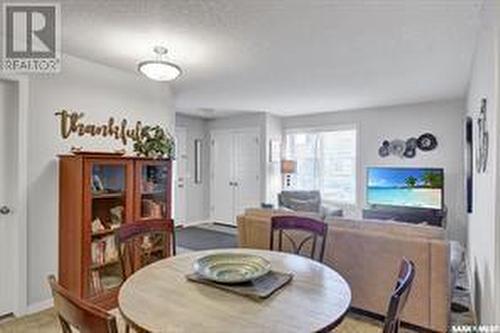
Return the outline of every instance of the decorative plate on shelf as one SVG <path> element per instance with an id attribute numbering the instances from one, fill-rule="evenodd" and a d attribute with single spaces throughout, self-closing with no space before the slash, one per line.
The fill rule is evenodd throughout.
<path id="1" fill-rule="evenodd" d="M 268 273 L 271 268 L 271 264 L 265 259 L 259 256 L 241 253 L 220 253 L 205 256 L 197 259 L 193 266 L 195 271 L 203 277 L 210 280 L 220 283 L 233 284 L 247 282 L 251 280 L 256 279 Z"/>

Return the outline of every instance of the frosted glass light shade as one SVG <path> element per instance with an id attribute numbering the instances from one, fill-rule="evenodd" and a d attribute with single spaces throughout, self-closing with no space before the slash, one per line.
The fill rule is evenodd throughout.
<path id="1" fill-rule="evenodd" d="M 170 81 L 174 80 L 179 77 L 182 72 L 180 68 L 176 65 L 165 61 L 157 60 L 156 61 L 152 60 L 153 61 L 145 61 L 138 64 L 138 69 L 142 74 L 151 79 L 157 81 Z"/>

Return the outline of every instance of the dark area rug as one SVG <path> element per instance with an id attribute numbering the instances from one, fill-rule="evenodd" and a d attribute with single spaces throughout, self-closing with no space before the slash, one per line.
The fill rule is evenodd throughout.
<path id="1" fill-rule="evenodd" d="M 197 227 L 188 227 L 176 229 L 176 243 L 178 247 L 180 247 L 192 250 L 204 250 L 220 248 L 233 248 L 237 247 L 237 242 L 236 235 Z"/>

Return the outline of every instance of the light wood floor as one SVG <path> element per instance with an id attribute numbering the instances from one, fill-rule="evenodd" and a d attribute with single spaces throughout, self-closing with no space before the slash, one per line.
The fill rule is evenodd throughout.
<path id="1" fill-rule="evenodd" d="M 50 309 L 31 315 L 15 319 L 7 319 L 4 321 L 0 322 L 0 333 L 57 333 L 61 332 L 54 310 Z M 373 319 L 356 314 L 349 314 L 338 328 L 334 330 L 334 332 L 345 333 L 377 333 L 381 332 L 381 323 Z M 123 321 L 117 313 L 116 310 L 111 312 L 117 316 L 118 325 L 120 333 L 124 332 L 124 325 Z M 408 330 L 404 330 L 400 333 L 414 333 L 414 331 Z"/>

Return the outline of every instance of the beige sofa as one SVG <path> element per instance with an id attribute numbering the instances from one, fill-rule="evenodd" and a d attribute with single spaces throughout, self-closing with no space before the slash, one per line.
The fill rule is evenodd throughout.
<path id="1" fill-rule="evenodd" d="M 352 307 L 385 316 L 389 296 L 394 286 L 401 258 L 406 256 L 416 264 L 416 276 L 411 294 L 403 315 L 403 321 L 434 331 L 443 332 L 448 330 L 450 302 L 450 277 L 449 258 L 450 249 L 443 229 L 435 227 L 374 220 L 352 220 L 340 218 L 327 218 L 326 222 L 329 226 L 324 262 L 342 275 L 350 284 L 352 291 Z M 243 247 L 269 249 L 270 217 L 274 215 L 290 215 L 290 213 L 276 210 L 250 209 L 237 218 L 239 246 Z"/>

